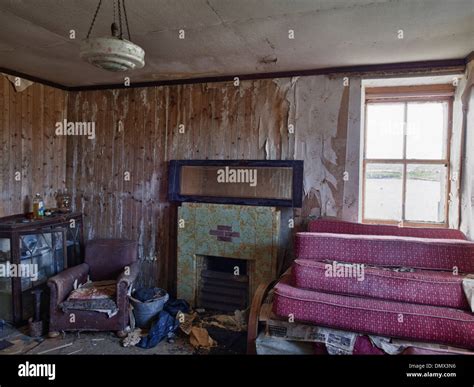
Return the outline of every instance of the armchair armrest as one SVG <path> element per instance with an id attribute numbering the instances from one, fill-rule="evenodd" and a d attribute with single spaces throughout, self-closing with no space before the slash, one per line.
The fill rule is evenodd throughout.
<path id="1" fill-rule="evenodd" d="M 136 261 L 124 267 L 124 269 L 117 279 L 116 287 L 117 291 L 117 302 L 120 308 L 125 308 L 127 304 L 128 300 L 128 289 L 132 286 L 138 275 L 139 271 L 139 262 Z"/>
<path id="2" fill-rule="evenodd" d="M 87 276 L 89 272 L 89 267 L 86 263 L 82 263 L 82 264 L 69 268 L 52 277 L 48 279 L 48 285 L 51 291 L 51 307 L 54 308 L 60 303 L 65 300 L 69 293 L 73 290 L 74 282 L 77 278 L 78 283 L 82 283 L 87 280 Z"/>
<path id="3" fill-rule="evenodd" d="M 136 279 L 138 275 L 139 271 L 139 262 L 134 262 L 124 267 L 124 269 L 117 279 L 117 293 L 118 295 L 120 287 L 127 289 L 131 286 Z"/>

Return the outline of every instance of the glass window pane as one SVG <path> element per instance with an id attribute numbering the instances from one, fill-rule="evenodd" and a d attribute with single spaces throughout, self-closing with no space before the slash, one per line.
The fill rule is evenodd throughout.
<path id="1" fill-rule="evenodd" d="M 441 223 L 445 221 L 446 189 L 446 179 L 447 167 L 443 165 L 434 165 L 412 164 L 407 166 L 406 206 L 405 211 L 405 216 L 407 220 L 416 221 L 437 222 Z"/>
<path id="2" fill-rule="evenodd" d="M 443 159 L 446 157 L 447 137 L 447 102 L 428 102 L 426 103 L 408 103 L 407 108 L 407 159 Z"/>
<path id="3" fill-rule="evenodd" d="M 402 213 L 402 182 L 403 166 L 398 164 L 377 164 L 367 163 L 366 168 L 364 215 L 365 219 L 394 220 L 401 221 Z"/>
<path id="4" fill-rule="evenodd" d="M 401 159 L 403 156 L 403 139 L 404 103 L 377 103 L 367 105 L 367 110 L 366 157 L 368 158 Z"/>

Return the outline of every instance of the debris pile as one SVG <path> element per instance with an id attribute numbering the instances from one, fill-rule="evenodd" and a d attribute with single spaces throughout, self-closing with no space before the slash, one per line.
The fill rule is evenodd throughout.
<path id="1" fill-rule="evenodd" d="M 176 334 L 186 337 L 197 353 L 217 352 L 222 353 L 245 353 L 247 322 L 246 311 L 237 310 L 233 313 L 225 314 L 219 314 L 201 309 L 191 310 L 183 300 L 174 300 L 165 304 L 163 311 L 159 313 L 149 330 L 141 329 L 133 329 L 122 342 L 123 347 L 138 346 L 142 348 L 152 348 L 165 339 L 169 342 L 173 340 Z"/>
<path id="2" fill-rule="evenodd" d="M 202 310 L 189 313 L 182 313 L 177 316 L 180 323 L 180 329 L 185 335 L 189 336 L 189 342 L 195 348 L 197 352 L 203 352 L 213 350 L 213 352 L 241 353 L 245 352 L 246 336 L 246 331 L 247 327 L 246 320 L 246 312 L 237 310 L 232 314 L 216 314 Z"/>
<path id="3" fill-rule="evenodd" d="M 140 342 L 142 334 L 142 330 L 140 328 L 136 328 L 136 329 L 128 333 L 126 337 L 122 340 L 122 345 L 125 347 L 131 347 L 136 345 Z"/>

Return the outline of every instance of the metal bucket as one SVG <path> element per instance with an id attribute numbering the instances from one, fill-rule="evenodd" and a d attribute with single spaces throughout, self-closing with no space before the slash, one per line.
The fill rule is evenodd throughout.
<path id="1" fill-rule="evenodd" d="M 133 312 L 135 319 L 135 325 L 141 328 L 149 328 L 153 320 L 162 310 L 169 297 L 168 293 L 162 289 L 156 288 L 158 290 L 164 292 L 164 295 L 160 297 L 156 297 L 148 301 L 143 302 L 131 296 L 130 297 L 130 301 L 133 307 Z"/>

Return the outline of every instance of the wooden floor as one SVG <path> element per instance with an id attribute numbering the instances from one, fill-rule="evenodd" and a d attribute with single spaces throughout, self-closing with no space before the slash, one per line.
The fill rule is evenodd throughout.
<path id="1" fill-rule="evenodd" d="M 5 328 L 3 332 L 0 332 L 0 344 L 4 339 L 14 345 L 0 351 L 0 355 L 16 354 L 73 355 L 102 355 L 107 354 L 120 355 L 131 355 L 135 354 L 146 355 L 189 355 L 193 353 L 194 349 L 185 338 L 179 337 L 172 343 L 167 343 L 165 340 L 155 347 L 150 349 L 144 349 L 137 347 L 123 347 L 120 339 L 110 332 L 90 332 L 77 334 L 75 333 L 67 333 L 64 338 L 60 337 L 52 339 L 34 339 L 26 335 L 20 330 L 9 328 Z"/>

